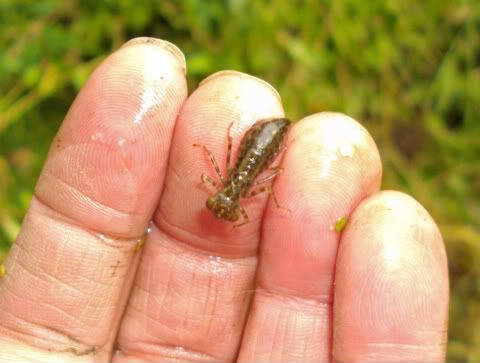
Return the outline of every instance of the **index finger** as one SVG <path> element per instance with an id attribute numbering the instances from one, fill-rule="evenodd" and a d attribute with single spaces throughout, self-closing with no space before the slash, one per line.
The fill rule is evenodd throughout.
<path id="1" fill-rule="evenodd" d="M 185 63 L 180 51 L 168 42 L 149 39 L 137 39 L 107 58 L 92 75 L 72 106 L 53 143 L 20 233 L 5 262 L 7 273 L 0 285 L 0 361 L 8 360 L 23 361 L 28 357 L 34 361 L 41 358 L 45 361 L 84 361 L 109 355 L 119 317 L 123 310 L 122 301 L 128 293 L 129 282 L 135 271 L 135 242 L 144 232 L 156 205 L 161 190 L 172 132 L 177 113 L 186 96 Z"/>

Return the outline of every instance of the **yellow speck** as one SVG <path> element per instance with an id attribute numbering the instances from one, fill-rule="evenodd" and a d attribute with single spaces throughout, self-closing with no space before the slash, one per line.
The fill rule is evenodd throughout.
<path id="1" fill-rule="evenodd" d="M 3 278 L 5 276 L 6 272 L 6 271 L 5 267 L 3 263 L 1 263 L 0 266 L 0 278 Z"/>
<path id="2" fill-rule="evenodd" d="M 142 236 L 144 237 L 139 238 L 137 241 L 135 248 L 135 253 L 138 253 L 142 248 L 145 242 L 146 238 L 146 236 Z"/>
<path id="3" fill-rule="evenodd" d="M 347 217 L 343 216 L 344 217 L 340 217 L 336 222 L 334 226 L 335 231 L 338 233 L 342 232 L 344 229 L 348 221 Z"/>

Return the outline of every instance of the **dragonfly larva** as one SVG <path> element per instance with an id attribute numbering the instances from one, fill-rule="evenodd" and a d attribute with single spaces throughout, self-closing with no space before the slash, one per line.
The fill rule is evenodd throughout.
<path id="1" fill-rule="evenodd" d="M 232 138 L 230 134 L 231 124 L 228 129 L 226 162 L 227 166 L 227 177 L 222 174 L 214 156 L 204 144 L 194 144 L 194 146 L 204 148 L 221 182 L 221 186 L 206 174 L 201 174 L 201 181 L 205 184 L 209 184 L 217 189 L 217 193 L 207 199 L 206 206 L 217 218 L 235 222 L 239 220 L 241 214 L 245 218 L 243 222 L 234 226 L 239 226 L 249 222 L 248 214 L 240 204 L 241 198 L 249 198 L 263 192 L 268 192 L 272 197 L 277 207 L 280 207 L 274 192 L 270 186 L 261 186 L 257 189 L 251 189 L 271 180 L 283 171 L 281 167 L 268 168 L 278 153 L 290 126 L 291 122 L 285 118 L 260 119 L 246 132 L 240 144 L 237 160 L 234 166 L 230 166 L 232 143 Z M 270 170 L 270 174 L 257 180 L 260 173 L 266 169 Z"/>

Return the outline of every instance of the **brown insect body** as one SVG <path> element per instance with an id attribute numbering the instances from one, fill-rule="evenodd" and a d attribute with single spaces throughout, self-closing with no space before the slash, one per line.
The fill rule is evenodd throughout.
<path id="1" fill-rule="evenodd" d="M 268 167 L 278 152 L 288 130 L 290 125 L 290 121 L 282 118 L 267 120 L 261 120 L 254 124 L 245 134 L 241 143 L 236 165 L 229 173 L 228 183 L 233 193 L 232 197 L 236 198 L 245 197 L 247 192 L 254 182 L 258 175 Z"/>
<path id="2" fill-rule="evenodd" d="M 230 169 L 229 164 L 231 145 L 231 138 L 229 135 L 229 142 L 227 158 L 228 177 L 224 179 L 213 156 L 207 148 L 203 146 L 208 153 L 213 164 L 223 184 L 223 189 L 217 188 L 218 192 L 207 200 L 207 208 L 211 210 L 215 217 L 228 220 L 233 222 L 238 220 L 241 213 L 248 223 L 248 216 L 240 205 L 240 199 L 252 196 L 265 191 L 269 192 L 273 197 L 278 207 L 278 203 L 272 190 L 268 187 L 264 187 L 247 195 L 248 192 L 253 185 L 257 185 L 272 179 L 276 175 L 280 173 L 281 169 L 277 167 L 271 175 L 266 177 L 259 181 L 256 180 L 260 173 L 266 169 L 274 159 L 278 152 L 285 138 L 291 123 L 287 118 L 276 118 L 257 121 L 245 134 L 241 142 L 236 163 L 234 167 Z M 202 175 L 202 181 L 216 186 L 216 183 L 206 175 Z"/>

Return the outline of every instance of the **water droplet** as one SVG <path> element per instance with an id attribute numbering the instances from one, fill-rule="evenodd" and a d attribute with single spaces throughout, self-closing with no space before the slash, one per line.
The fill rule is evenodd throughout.
<path id="1" fill-rule="evenodd" d="M 155 89 L 156 88 L 152 87 L 146 89 L 142 96 L 141 104 L 139 112 L 136 115 L 134 119 L 134 124 L 140 124 L 142 120 L 150 109 L 156 104 L 156 96 Z"/>
<path id="2" fill-rule="evenodd" d="M 325 155 L 324 160 L 321 167 L 321 176 L 324 177 L 329 176 L 330 174 L 330 172 L 334 162 L 338 160 L 338 158 L 336 154 L 334 153 L 329 153 Z"/>
<path id="3" fill-rule="evenodd" d="M 99 240 L 105 241 L 105 235 L 102 233 L 100 233 L 98 237 L 101 239 Z"/>
<path id="4" fill-rule="evenodd" d="M 175 350 L 180 351 L 185 351 L 185 348 L 180 346 L 176 346 L 175 349 Z"/>
<path id="5" fill-rule="evenodd" d="M 217 273 L 225 271 L 225 265 L 226 264 L 222 263 L 222 258 L 218 256 L 208 256 L 210 268 L 209 266 L 209 268 L 210 272 L 215 273 Z"/>
<path id="6" fill-rule="evenodd" d="M 153 225 L 154 224 L 150 221 L 145 232 L 146 234 L 150 234 L 152 231 Z"/>
<path id="7" fill-rule="evenodd" d="M 123 138 L 119 139 L 117 142 L 118 146 L 122 147 L 125 143 L 125 139 Z"/>
<path id="8" fill-rule="evenodd" d="M 340 145 L 339 151 L 342 156 L 347 157 L 352 157 L 354 153 L 354 146 L 351 144 L 346 144 L 341 146 Z"/>
<path id="9" fill-rule="evenodd" d="M 91 137 L 90 137 L 92 141 L 103 141 L 103 133 L 99 132 L 94 133 L 96 134 L 91 135 Z"/>

